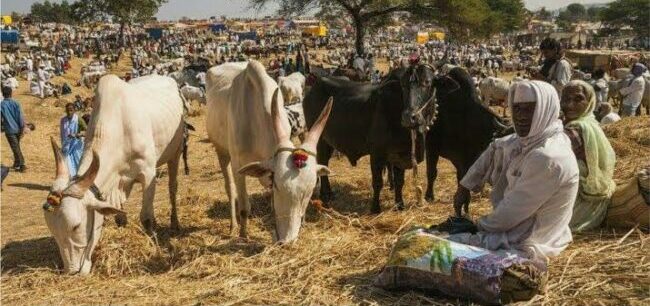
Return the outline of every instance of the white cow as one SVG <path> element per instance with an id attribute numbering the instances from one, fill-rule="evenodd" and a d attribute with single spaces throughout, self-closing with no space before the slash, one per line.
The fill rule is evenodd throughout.
<path id="1" fill-rule="evenodd" d="M 502 79 L 494 77 L 486 77 L 479 82 L 479 87 L 483 104 L 488 106 L 492 103 L 496 103 L 503 107 L 503 114 L 505 117 L 506 107 L 507 107 L 506 102 L 510 85 L 508 82 Z"/>
<path id="2" fill-rule="evenodd" d="M 139 218 L 147 233 L 153 233 L 155 222 L 153 206 L 156 182 L 156 167 L 167 164 L 169 173 L 169 188 L 171 207 L 171 229 L 179 229 L 176 207 L 177 177 L 179 158 L 182 152 L 184 125 L 182 120 L 183 103 L 173 79 L 155 75 L 138 78 L 126 83 L 114 75 L 107 75 L 100 80 L 96 89 L 91 122 L 86 133 L 86 142 L 79 171 L 83 175 L 71 180 L 56 141 L 52 140 L 56 163 L 56 176 L 47 202 L 43 205 L 46 223 L 57 243 L 67 273 L 89 274 L 92 265 L 91 256 L 100 238 L 105 215 L 117 213 L 123 214 L 122 207 L 136 182 L 143 184 L 143 202 Z"/>
<path id="3" fill-rule="evenodd" d="M 216 150 L 217 156 L 225 179 L 225 183 L 231 207 L 231 234 L 235 229 L 239 220 L 240 224 L 239 236 L 247 237 L 247 223 L 250 210 L 245 175 L 258 177 L 263 185 L 272 188 L 273 193 L 272 200 L 276 226 L 274 239 L 280 243 L 289 242 L 297 239 L 302 220 L 318 177 L 329 173 L 328 167 L 317 164 L 315 159 L 316 145 L 323 130 L 331 108 L 331 101 L 325 108 L 309 132 L 304 143 L 296 148 L 291 141 L 289 135 L 289 123 L 283 107 L 284 101 L 275 81 L 267 74 L 262 64 L 252 59 L 243 69 L 241 63 L 230 63 L 211 68 L 208 73 L 207 82 L 207 133 Z"/>
<path id="4" fill-rule="evenodd" d="M 206 103 L 205 93 L 204 92 L 201 88 L 189 85 L 186 85 L 182 87 L 181 86 L 180 91 L 182 96 L 188 101 L 198 101 L 202 104 Z"/>
<path id="5" fill-rule="evenodd" d="M 302 101 L 305 84 L 305 77 L 299 72 L 295 72 L 285 77 L 278 77 L 278 84 L 285 100 L 285 103 L 289 104 L 293 104 Z"/>

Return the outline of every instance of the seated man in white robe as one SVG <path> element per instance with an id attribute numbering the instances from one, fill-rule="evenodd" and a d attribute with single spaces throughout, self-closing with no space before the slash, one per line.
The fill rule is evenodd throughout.
<path id="1" fill-rule="evenodd" d="M 451 229 L 449 240 L 472 245 L 495 251 L 503 251 L 529 258 L 543 265 L 547 264 L 548 257 L 555 256 L 565 249 L 573 239 L 569 227 L 573 206 L 578 189 L 579 173 L 577 162 L 572 150 L 569 138 L 564 134 L 562 122 L 558 119 L 560 108 L 559 99 L 555 88 L 550 84 L 539 81 L 520 81 L 510 88 L 508 99 L 512 113 L 516 133 L 493 141 L 474 164 L 459 184 L 473 191 L 480 191 L 486 182 L 493 187 L 490 197 L 493 207 L 492 212 L 478 220 L 475 234 Z M 462 196 L 455 196 L 455 207 L 469 204 L 469 199 Z M 438 226 L 440 231 L 449 226 L 449 221 Z M 456 220 L 460 218 L 450 218 L 452 225 Z"/>

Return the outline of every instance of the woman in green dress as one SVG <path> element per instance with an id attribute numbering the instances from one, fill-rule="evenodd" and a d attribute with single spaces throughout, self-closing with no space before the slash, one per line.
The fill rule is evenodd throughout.
<path id="1" fill-rule="evenodd" d="M 593 87 L 583 81 L 575 80 L 568 83 L 562 91 L 561 106 L 565 128 L 565 132 L 571 140 L 573 150 L 577 158 L 580 175 L 579 191 L 574 206 L 570 227 L 573 232 L 584 231 L 598 227 L 603 221 L 606 216 L 611 196 L 616 186 L 612 178 L 616 159 L 614 150 L 593 114 L 596 104 L 596 96 Z"/>

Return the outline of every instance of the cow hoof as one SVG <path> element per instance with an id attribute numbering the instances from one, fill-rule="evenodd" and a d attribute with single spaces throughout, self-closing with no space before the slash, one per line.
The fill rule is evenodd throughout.
<path id="1" fill-rule="evenodd" d="M 115 222 L 118 227 L 126 227 L 128 220 L 126 214 L 120 213 L 118 215 L 117 213 L 114 217 Z"/>
<path id="2" fill-rule="evenodd" d="M 378 205 L 373 205 L 373 207 L 371 209 L 371 213 L 374 214 L 380 214 L 381 212 L 381 207 Z"/>
<path id="3" fill-rule="evenodd" d="M 170 230 L 173 232 L 177 232 L 177 233 L 181 231 L 181 230 L 180 226 L 178 222 L 171 222 L 170 226 Z"/>
<path id="4" fill-rule="evenodd" d="M 332 192 L 328 193 L 323 193 L 321 197 L 322 201 L 325 203 L 327 203 L 334 200 L 335 198 L 335 197 L 334 193 L 330 193 Z"/>
<path id="5" fill-rule="evenodd" d="M 155 225 L 156 227 L 155 220 L 149 219 L 145 219 L 147 220 L 142 220 L 142 225 L 146 234 L 151 236 L 154 235 L 155 231 Z"/>

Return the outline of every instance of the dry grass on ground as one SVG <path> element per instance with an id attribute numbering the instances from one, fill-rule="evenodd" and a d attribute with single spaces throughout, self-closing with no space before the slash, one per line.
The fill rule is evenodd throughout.
<path id="1" fill-rule="evenodd" d="M 41 206 L 53 177 L 53 160 L 48 142 L 49 136 L 58 136 L 58 120 L 64 109 L 51 106 L 53 99 L 46 100 L 43 107 L 36 98 L 25 95 L 26 83 L 22 82 L 18 97 L 29 119 L 37 124 L 37 130 L 25 138 L 23 145 L 29 168 L 26 174 L 11 173 L 2 192 L 2 264 L 1 287 L 3 304 L 216 304 L 363 304 L 404 305 L 465 303 L 412 291 L 388 292 L 372 286 L 372 281 L 386 260 L 392 244 L 400 230 L 413 224 L 429 224 L 442 221 L 450 214 L 452 197 L 456 185 L 453 167 L 446 161 L 441 161 L 439 178 L 436 185 L 437 201 L 422 207 L 413 207 L 415 200 L 409 182 L 405 190 L 405 199 L 410 205 L 405 212 L 391 211 L 392 196 L 387 190 L 383 192 L 384 213 L 377 215 L 368 214 L 371 191 L 368 159 L 363 159 L 355 169 L 345 160 L 332 160 L 333 184 L 338 196 L 332 206 L 345 217 L 319 213 L 310 207 L 298 243 L 282 247 L 272 245 L 269 230 L 273 226 L 267 193 L 254 181 L 250 181 L 253 209 L 249 241 L 228 237 L 229 211 L 221 173 L 217 168 L 214 152 L 205 139 L 204 116 L 191 117 L 191 122 L 198 128 L 190 143 L 191 176 L 180 177 L 179 209 L 182 232 L 173 236 L 168 229 L 169 213 L 166 177 L 158 184 L 155 203 L 159 227 L 157 241 L 150 239 L 141 232 L 138 220 L 141 192 L 135 190 L 126 206 L 130 221 L 126 228 L 117 228 L 112 219 L 106 223 L 104 235 L 94 255 L 93 275 L 84 278 L 58 275 L 57 269 L 61 264 L 54 240 L 50 236 L 42 216 Z M 575 241 L 562 255 L 551 262 L 550 281 L 547 294 L 525 304 L 647 305 L 650 301 L 650 263 L 648 258 L 650 243 L 648 234 L 637 230 L 602 229 L 575 236 Z M 640 162 L 650 160 L 650 119 L 646 117 L 626 120 L 607 129 L 619 157 L 616 178 L 629 177 Z M 490 211 L 486 192 L 475 196 L 471 211 L 474 218 Z M 11 164 L 11 154 L 3 137 L 2 164 Z M 78 72 L 80 62 L 74 61 L 74 70 Z M 71 83 L 78 75 L 72 75 L 68 79 Z M 120 64 L 122 71 L 128 62 Z"/>

